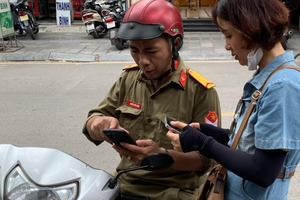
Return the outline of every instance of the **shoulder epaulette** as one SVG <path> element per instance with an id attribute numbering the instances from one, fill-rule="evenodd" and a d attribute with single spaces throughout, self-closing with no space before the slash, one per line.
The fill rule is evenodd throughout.
<path id="1" fill-rule="evenodd" d="M 123 70 L 133 69 L 134 68 L 138 67 L 138 65 L 136 64 L 131 64 L 133 65 L 128 65 L 123 68 Z"/>
<path id="2" fill-rule="evenodd" d="M 211 82 L 199 73 L 197 71 L 190 69 L 188 71 L 189 75 L 193 77 L 196 81 L 203 85 L 205 88 L 209 89 L 216 86 L 215 84 Z"/>

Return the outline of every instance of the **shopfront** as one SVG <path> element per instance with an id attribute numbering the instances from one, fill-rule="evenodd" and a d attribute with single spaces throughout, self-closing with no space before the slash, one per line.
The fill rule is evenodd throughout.
<path id="1" fill-rule="evenodd" d="M 211 10 L 216 0 L 167 0 L 175 5 L 180 12 L 183 19 L 192 19 L 211 18 Z M 45 19 L 43 18 L 50 19 L 55 19 L 56 15 L 56 0 L 28 0 L 30 5 L 32 6 L 34 11 L 34 15 L 39 19 Z M 300 2 L 299 0 L 284 0 L 292 7 L 291 18 L 291 23 L 297 25 L 299 24 Z M 72 16 L 73 14 L 74 19 L 81 19 L 81 11 L 86 0 L 71 0 L 73 7 L 73 11 Z M 127 0 L 123 7 L 126 9 L 139 0 Z"/>
<path id="2" fill-rule="evenodd" d="M 175 6 L 180 12 L 183 19 L 192 18 L 211 18 L 211 8 L 214 4 L 216 0 L 169 0 L 171 3 L 175 5 Z M 129 6 L 140 0 L 129 0 L 128 3 Z"/>
<path id="3" fill-rule="evenodd" d="M 211 9 L 214 4 L 215 0 L 173 0 L 172 2 L 177 8 L 180 12 L 183 19 L 198 18 L 196 19 L 203 18 L 211 18 Z"/>
<path id="4" fill-rule="evenodd" d="M 170 0 L 170 2 L 174 4 L 177 7 L 181 14 L 183 18 L 200 18 L 204 16 L 209 16 L 210 9 L 214 4 L 215 0 Z M 38 19 L 51 18 L 55 18 L 56 14 L 56 0 L 28 0 L 29 5 L 33 8 L 34 12 L 34 14 Z M 83 5 L 85 2 L 85 0 L 71 0 L 73 7 L 73 15 L 75 19 L 77 18 L 81 18 L 81 10 L 83 9 Z M 126 9 L 139 0 L 127 0 L 124 6 L 125 8 Z"/>

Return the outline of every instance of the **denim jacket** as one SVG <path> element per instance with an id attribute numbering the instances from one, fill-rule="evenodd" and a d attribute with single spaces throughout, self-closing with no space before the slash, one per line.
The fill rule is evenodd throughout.
<path id="1" fill-rule="evenodd" d="M 253 154 L 256 148 L 269 150 L 276 149 L 285 149 L 289 150 L 287 154 L 283 165 L 281 171 L 285 173 L 285 178 L 277 178 L 272 185 L 266 188 L 261 187 L 254 183 L 243 179 L 228 170 L 228 180 L 226 188 L 226 199 L 232 200 L 233 199 L 273 200 L 280 199 L 284 200 L 288 199 L 287 195 L 291 178 L 288 178 L 289 173 L 295 170 L 300 159 L 300 125 L 299 121 L 300 117 L 300 72 L 293 69 L 284 68 L 273 74 L 266 84 L 247 123 L 243 132 L 237 148 L 242 151 Z M 296 66 L 292 51 L 288 51 L 278 56 L 265 66 L 262 71 L 257 70 L 252 79 L 245 84 L 241 103 L 235 118 L 236 125 L 230 137 L 229 146 L 231 144 L 252 98 L 252 94 L 257 90 L 261 88 L 268 76 L 278 67 L 282 65 L 292 65 Z"/>

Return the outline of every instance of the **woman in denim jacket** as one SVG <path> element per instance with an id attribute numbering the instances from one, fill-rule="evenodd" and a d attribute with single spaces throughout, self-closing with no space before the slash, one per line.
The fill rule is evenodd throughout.
<path id="1" fill-rule="evenodd" d="M 208 124 L 193 123 L 188 126 L 181 122 L 172 122 L 173 125 L 184 130 L 179 135 L 169 131 L 166 135 L 172 140 L 175 150 L 187 152 L 199 150 L 201 154 L 214 159 L 228 169 L 228 178 L 225 189 L 225 199 L 233 200 L 237 199 L 266 200 L 287 199 L 290 182 L 300 159 L 300 72 L 294 69 L 284 68 L 274 73 L 267 82 L 246 125 L 236 150 L 229 148 L 243 119 L 245 113 L 252 98 L 252 94 L 262 86 L 270 74 L 277 68 L 283 65 L 291 65 L 296 66 L 292 52 L 284 50 L 280 42 L 289 24 L 289 11 L 280 0 L 219 0 L 213 10 L 213 19 L 226 38 L 225 48 L 230 51 L 235 58 L 242 65 L 247 65 L 250 71 L 257 69 L 252 79 L 245 84 L 242 98 L 238 106 L 231 130 L 214 127 Z"/>

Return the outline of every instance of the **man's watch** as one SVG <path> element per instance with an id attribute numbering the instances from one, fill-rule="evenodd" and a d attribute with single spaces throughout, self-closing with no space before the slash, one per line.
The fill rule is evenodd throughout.
<path id="1" fill-rule="evenodd" d="M 169 155 L 169 151 L 166 149 L 162 147 L 161 148 L 164 152 L 165 154 Z"/>

